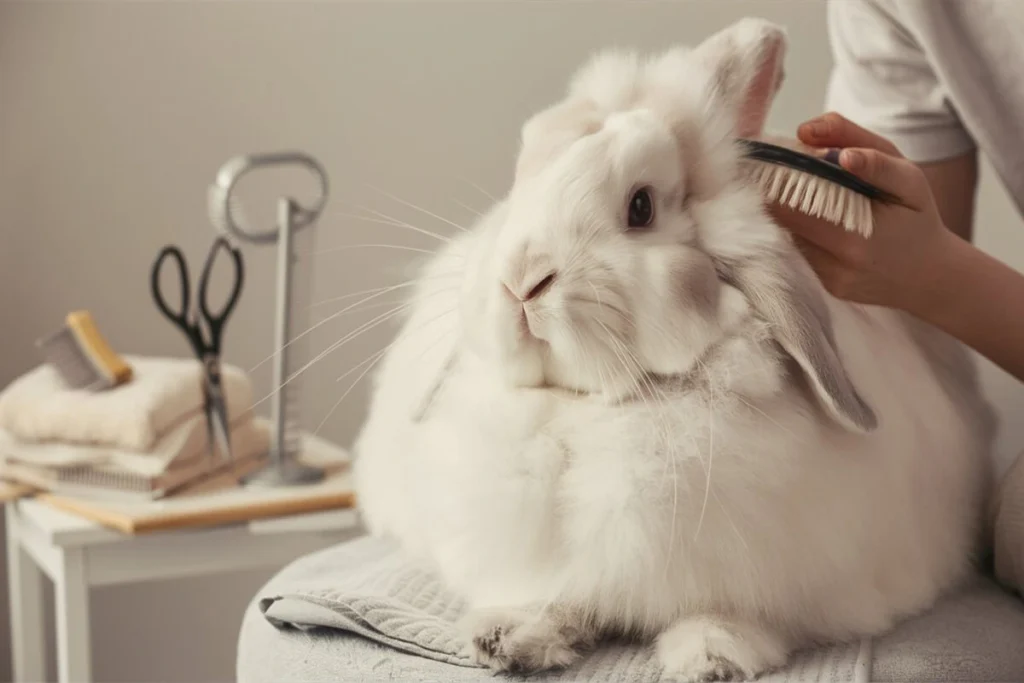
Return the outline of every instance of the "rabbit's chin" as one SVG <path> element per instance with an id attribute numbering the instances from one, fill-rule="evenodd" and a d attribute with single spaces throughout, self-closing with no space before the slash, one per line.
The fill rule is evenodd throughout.
<path id="1" fill-rule="evenodd" d="M 625 328 L 634 322 L 607 313 L 605 308 L 583 305 L 566 306 L 568 297 L 553 292 L 545 301 L 524 303 L 505 296 L 496 297 L 491 353 L 484 354 L 484 363 L 510 387 L 558 389 L 612 401 L 626 397 L 642 386 L 643 377 L 650 373 L 649 363 L 634 348 L 635 335 L 629 334 Z"/>
<path id="2" fill-rule="evenodd" d="M 485 359 L 489 367 L 499 375 L 502 381 L 511 387 L 561 389 L 574 393 L 616 400 L 629 394 L 647 371 L 645 364 L 630 348 L 631 340 L 624 334 L 614 331 L 614 321 L 604 322 L 598 318 L 564 313 L 556 314 L 551 307 L 525 306 L 518 302 L 502 301 L 496 316 L 496 350 Z"/>

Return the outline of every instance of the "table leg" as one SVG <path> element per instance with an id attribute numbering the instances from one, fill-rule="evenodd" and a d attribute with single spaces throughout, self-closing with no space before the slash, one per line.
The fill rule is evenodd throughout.
<path id="1" fill-rule="evenodd" d="M 8 568 L 11 638 L 14 681 L 28 683 L 35 683 L 45 680 L 44 624 L 42 611 L 43 601 L 43 571 L 21 546 L 19 530 L 19 515 L 15 504 L 7 504 L 6 510 L 7 556 Z"/>
<path id="2" fill-rule="evenodd" d="M 60 683 L 88 683 L 91 679 L 91 652 L 88 584 L 84 552 L 82 548 L 64 548 L 61 575 L 55 582 L 56 621 L 58 658 L 58 679 Z"/>

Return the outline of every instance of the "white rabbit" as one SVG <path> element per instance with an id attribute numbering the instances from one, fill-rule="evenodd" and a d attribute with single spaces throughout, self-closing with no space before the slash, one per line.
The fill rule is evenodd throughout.
<path id="1" fill-rule="evenodd" d="M 618 633 L 653 639 L 666 676 L 687 681 L 750 678 L 785 664 L 791 651 L 804 646 L 882 632 L 899 619 L 925 609 L 970 573 L 978 542 L 994 423 L 967 356 L 958 344 L 894 311 L 836 301 L 825 292 L 786 234 L 765 213 L 758 191 L 740 174 L 736 136 L 757 137 L 781 80 L 786 33 L 768 22 L 746 18 L 691 49 L 679 48 L 649 59 L 620 51 L 597 56 L 576 76 L 565 99 L 527 122 L 511 191 L 470 232 L 457 236 L 425 265 L 408 318 L 381 362 L 368 419 L 355 445 L 357 500 L 371 533 L 394 536 L 411 553 L 430 559 L 449 585 L 470 602 L 467 640 L 480 662 L 499 670 L 529 672 L 571 664 L 601 636 Z"/>

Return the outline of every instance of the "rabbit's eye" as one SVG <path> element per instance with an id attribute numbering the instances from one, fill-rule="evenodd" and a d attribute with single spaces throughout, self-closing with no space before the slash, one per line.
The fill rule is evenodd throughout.
<path id="1" fill-rule="evenodd" d="M 628 225 L 630 229 L 647 227 L 653 222 L 654 216 L 654 204 L 651 195 L 650 189 L 645 187 L 638 190 L 634 193 L 630 199 L 628 209 Z"/>

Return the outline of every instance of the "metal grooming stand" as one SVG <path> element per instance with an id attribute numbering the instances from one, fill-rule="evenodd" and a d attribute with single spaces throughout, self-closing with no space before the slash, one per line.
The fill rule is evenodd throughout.
<path id="1" fill-rule="evenodd" d="M 301 463 L 298 458 L 302 445 L 299 403 L 298 383 L 292 375 L 299 369 L 294 361 L 296 348 L 291 342 L 291 332 L 299 316 L 307 316 L 312 273 L 294 267 L 301 251 L 300 242 L 304 236 L 302 229 L 313 224 L 323 209 L 328 193 L 327 175 L 322 166 L 313 158 L 300 152 L 283 152 L 240 156 L 232 159 L 222 166 L 210 191 L 210 215 L 214 223 L 240 240 L 261 244 L 277 243 L 277 275 L 275 341 L 273 381 L 277 390 L 272 397 L 272 424 L 273 432 L 269 465 L 243 479 L 244 485 L 274 487 L 316 483 L 324 478 L 324 470 Z M 255 169 L 269 166 L 299 166 L 312 172 L 319 183 L 319 194 L 311 207 L 305 207 L 291 197 L 280 197 L 277 206 L 277 226 L 268 230 L 255 230 L 237 215 L 240 202 L 230 193 L 243 175 Z M 296 306 L 297 301 L 306 304 Z"/>

